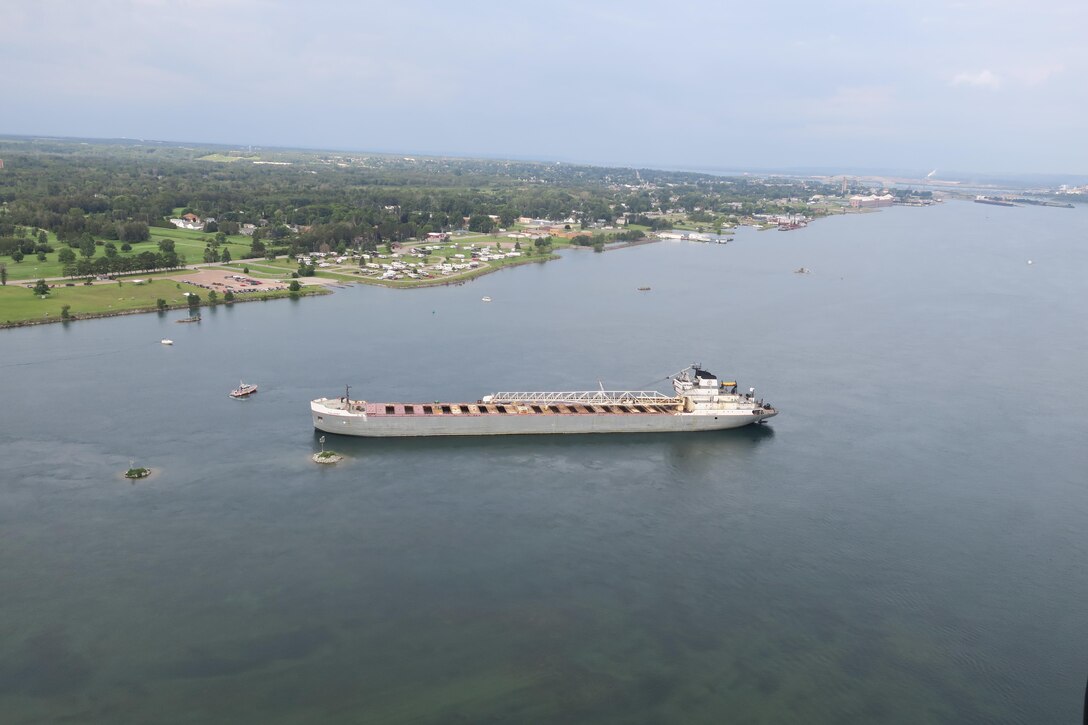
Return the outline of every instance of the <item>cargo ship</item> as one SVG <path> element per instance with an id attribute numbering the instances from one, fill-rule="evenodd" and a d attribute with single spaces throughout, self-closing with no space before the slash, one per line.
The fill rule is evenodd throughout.
<path id="1" fill-rule="evenodd" d="M 755 396 L 755 388 L 739 393 L 736 381 L 724 381 L 695 363 L 670 377 L 675 395 L 666 395 L 656 391 L 628 391 L 496 392 L 474 402 L 430 403 L 371 402 L 350 398 L 350 387 L 341 398 L 321 398 L 310 401 L 313 424 L 317 430 L 329 433 L 368 437 L 462 436 L 534 434 L 647 433 L 704 431 L 735 428 L 768 420 L 779 413 L 774 407 Z"/>

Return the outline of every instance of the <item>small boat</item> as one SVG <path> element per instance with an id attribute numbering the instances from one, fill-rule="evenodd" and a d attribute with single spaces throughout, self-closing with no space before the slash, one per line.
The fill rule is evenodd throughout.
<path id="1" fill-rule="evenodd" d="M 796 274 L 809 274 L 810 272 L 811 271 L 804 267 L 801 267 L 793 271 Z"/>
<path id="2" fill-rule="evenodd" d="M 649 291 L 652 289 L 648 286 L 643 286 L 645 287 L 638 287 L 637 290 L 640 291 Z"/>
<path id="3" fill-rule="evenodd" d="M 233 390 L 229 393 L 230 397 L 239 399 L 247 397 L 257 392 L 258 388 L 257 384 L 247 384 L 241 381 L 240 382 L 239 387 Z"/>
<path id="4" fill-rule="evenodd" d="M 493 299 L 489 296 L 485 296 L 481 298 L 483 302 L 491 302 L 492 300 Z"/>
<path id="5" fill-rule="evenodd" d="M 164 338 L 159 342 L 164 345 L 173 345 L 173 341 L 170 339 Z"/>

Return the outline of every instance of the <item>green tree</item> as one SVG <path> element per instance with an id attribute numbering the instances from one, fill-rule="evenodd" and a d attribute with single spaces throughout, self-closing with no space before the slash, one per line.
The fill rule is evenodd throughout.
<path id="1" fill-rule="evenodd" d="M 160 311 L 165 311 L 168 306 L 166 300 L 162 298 L 158 298 L 156 302 L 157 309 Z"/>
<path id="2" fill-rule="evenodd" d="M 95 239 L 89 233 L 85 233 L 80 239 L 79 248 L 81 255 L 85 258 L 89 258 L 95 255 Z"/>
<path id="3" fill-rule="evenodd" d="M 58 262 L 65 265 L 75 262 L 76 258 L 75 253 L 71 248 L 65 247 L 58 251 Z"/>
<path id="4" fill-rule="evenodd" d="M 297 279 L 291 281 L 289 287 L 289 291 L 294 292 L 300 292 L 301 286 Z"/>
<path id="5" fill-rule="evenodd" d="M 509 228 L 517 219 L 519 215 L 516 211 L 508 207 L 501 210 L 499 214 L 500 222 L 503 227 Z"/>
<path id="6" fill-rule="evenodd" d="M 150 237 L 148 225 L 142 222 L 132 221 L 117 225 L 117 238 L 126 242 L 140 242 L 147 241 Z"/>
<path id="7" fill-rule="evenodd" d="M 200 297 L 195 293 L 189 293 L 187 297 L 187 303 L 190 308 L 194 308 L 199 307 L 200 303 Z"/>
<path id="8" fill-rule="evenodd" d="M 46 261 L 47 257 L 45 252 L 38 252 L 37 257 L 38 261 L 42 262 Z"/>
<path id="9" fill-rule="evenodd" d="M 488 233 L 495 229 L 495 223 L 488 215 L 478 213 L 472 215 L 469 220 L 468 229 L 473 232 Z"/>
<path id="10" fill-rule="evenodd" d="M 164 253 L 169 252 L 175 251 L 175 241 L 171 239 L 167 238 L 162 238 L 158 243 L 158 247 L 160 251 Z"/>
<path id="11" fill-rule="evenodd" d="M 224 295 L 224 301 L 229 304 L 235 300 L 235 296 L 232 290 L 227 290 Z"/>
<path id="12" fill-rule="evenodd" d="M 209 306 L 214 306 L 218 304 L 218 294 L 214 289 L 208 292 L 207 298 Z"/>
<path id="13" fill-rule="evenodd" d="M 7 269 L 5 264 L 0 264 L 0 286 L 6 286 L 8 275 Z"/>
<path id="14" fill-rule="evenodd" d="M 221 253 L 220 260 L 225 263 L 232 261 L 232 257 L 229 248 L 224 248 Z"/>
<path id="15" fill-rule="evenodd" d="M 11 253 L 11 257 L 13 261 L 17 263 L 21 262 L 24 257 L 23 253 L 20 249 L 16 249 Z"/>
<path id="16" fill-rule="evenodd" d="M 61 311 L 61 319 L 67 320 L 71 318 L 70 309 L 70 304 L 63 304 Z"/>
<path id="17" fill-rule="evenodd" d="M 48 295 L 50 293 L 50 289 L 48 283 L 43 279 L 39 279 L 36 283 L 33 291 L 36 296 Z"/>
<path id="18" fill-rule="evenodd" d="M 38 236 L 38 240 L 39 244 L 44 245 L 48 244 L 48 238 L 46 233 L 44 230 L 40 230 Z"/>

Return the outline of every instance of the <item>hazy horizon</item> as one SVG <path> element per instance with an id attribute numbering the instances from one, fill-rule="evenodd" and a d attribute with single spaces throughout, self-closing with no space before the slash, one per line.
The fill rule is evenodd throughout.
<path id="1" fill-rule="evenodd" d="M 681 1 L 664 12 L 647 2 L 556 3 L 528 8 L 492 2 L 466 2 L 453 7 L 421 0 L 378 8 L 319 1 L 302 10 L 285 1 L 235 0 L 108 0 L 54 12 L 51 4 L 13 0 L 4 15 L 7 34 L 0 91 L 9 101 L 0 133 L 12 135 L 149 139 L 171 142 L 568 162 L 612 166 L 770 171 L 787 168 L 952 170 L 990 175 L 1079 175 L 1088 173 L 1088 149 L 1080 141 L 1079 120 L 1088 104 L 1080 79 L 1088 68 L 1088 50 L 1081 43 L 1088 7 L 1063 0 L 1038 10 L 1003 0 L 980 0 L 907 7 L 848 2 L 817 6 L 788 2 L 744 6 Z"/>

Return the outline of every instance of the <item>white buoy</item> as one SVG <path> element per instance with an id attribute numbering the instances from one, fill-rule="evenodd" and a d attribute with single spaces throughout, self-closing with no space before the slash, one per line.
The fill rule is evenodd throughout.
<path id="1" fill-rule="evenodd" d="M 1033 263 L 1033 261 L 1029 259 L 1027 262 L 1028 265 L 1032 265 Z"/>

